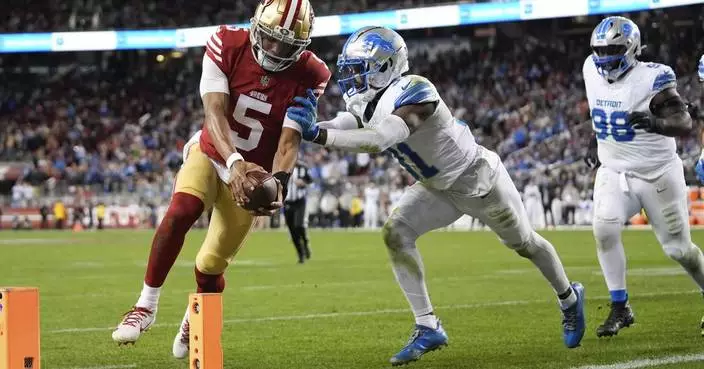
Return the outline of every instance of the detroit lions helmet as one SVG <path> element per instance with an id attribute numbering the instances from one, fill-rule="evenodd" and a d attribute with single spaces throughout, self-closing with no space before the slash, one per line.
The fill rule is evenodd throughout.
<path id="1" fill-rule="evenodd" d="M 338 73 L 338 84 L 349 111 L 362 117 L 365 104 L 373 100 L 377 93 L 385 88 L 408 71 L 408 50 L 405 42 L 399 34 L 389 28 L 372 26 L 359 29 L 348 38 L 337 61 Z"/>
<path id="2" fill-rule="evenodd" d="M 616 81 L 638 62 L 637 58 L 641 53 L 642 50 L 639 27 L 632 21 L 624 17 L 616 16 L 612 16 L 604 19 L 598 24 L 592 33 L 590 44 L 593 51 L 593 60 L 599 73 L 610 82 Z"/>
<path id="3" fill-rule="evenodd" d="M 704 56 L 703 54 L 699 61 L 698 68 L 698 73 L 699 81 L 703 83 L 704 83 Z"/>

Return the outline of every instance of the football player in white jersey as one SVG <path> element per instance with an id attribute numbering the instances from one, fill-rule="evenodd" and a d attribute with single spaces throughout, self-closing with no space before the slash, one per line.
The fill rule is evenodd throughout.
<path id="1" fill-rule="evenodd" d="M 396 157 L 402 166 L 419 181 L 408 188 L 384 225 L 383 236 L 397 280 L 406 297 L 415 316 L 415 330 L 407 345 L 390 359 L 392 364 L 398 365 L 417 360 L 422 355 L 447 344 L 448 338 L 439 320 L 434 314 L 426 286 L 422 259 L 416 247 L 416 239 L 429 231 L 449 225 L 465 214 L 478 218 L 493 229 L 507 246 L 534 263 L 557 293 L 563 317 L 563 339 L 566 346 L 572 348 L 579 345 L 584 333 L 584 289 L 580 283 L 570 284 L 554 247 L 532 229 L 520 196 L 497 154 L 477 144 L 468 126 L 454 118 L 430 81 L 418 75 L 404 75 L 408 70 L 408 53 L 404 40 L 393 30 L 381 27 L 365 27 L 350 35 L 338 59 L 339 84 L 347 105 L 347 112 L 330 121 L 316 123 L 315 99 L 298 97 L 294 100 L 302 106 L 289 108 L 287 115 L 303 126 L 303 138 L 328 147 L 377 153 L 385 151 Z"/>
<path id="2" fill-rule="evenodd" d="M 702 152 L 695 168 L 696 175 L 700 182 L 704 183 L 704 129 L 700 134 L 700 140 L 702 144 Z M 702 94 L 704 94 L 704 55 L 702 55 L 699 61 L 698 66 L 698 79 L 702 90 Z M 698 111 L 693 105 L 690 110 L 690 115 L 694 111 Z M 703 324 L 703 334 L 704 336 L 704 321 Z"/>
<path id="3" fill-rule="evenodd" d="M 594 215 L 593 232 L 596 240 L 598 257 L 611 297 L 611 310 L 604 323 L 597 328 L 597 336 L 612 336 L 635 321 L 628 300 L 626 285 L 626 260 L 621 238 L 623 226 L 633 215 L 644 209 L 660 244 L 667 255 L 682 265 L 700 288 L 704 290 L 704 257 L 700 249 L 691 241 L 683 164 L 676 152 L 675 137 L 689 134 L 692 128 L 692 121 L 685 104 L 677 92 L 675 74 L 669 66 L 637 61 L 641 51 L 640 31 L 635 23 L 624 17 L 607 17 L 596 26 L 591 37 L 592 54 L 585 59 L 583 74 L 595 134 L 586 160 L 593 167 L 599 166 L 594 185 Z"/>

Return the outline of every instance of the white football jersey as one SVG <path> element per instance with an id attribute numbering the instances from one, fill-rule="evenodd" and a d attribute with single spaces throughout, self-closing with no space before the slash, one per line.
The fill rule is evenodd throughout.
<path id="1" fill-rule="evenodd" d="M 651 179 L 657 178 L 668 169 L 669 165 L 677 160 L 676 143 L 674 138 L 633 129 L 627 122 L 628 115 L 632 112 L 649 112 L 651 99 L 660 92 L 668 88 L 676 87 L 676 75 L 669 66 L 656 63 L 639 62 L 619 80 L 610 83 L 599 74 L 591 56 L 585 59 L 583 74 L 593 127 L 598 140 L 598 158 L 604 166 L 619 172 L 627 172 L 642 178 Z"/>
<path id="2" fill-rule="evenodd" d="M 395 81 L 382 93 L 371 116 L 368 120 L 361 118 L 365 127 L 373 128 L 399 107 L 406 105 L 437 102 L 437 106 L 433 114 L 424 122 L 405 141 L 387 149 L 412 176 L 430 187 L 443 190 L 451 186 L 456 180 L 474 160 L 478 146 L 467 124 L 454 118 L 449 109 L 440 97 L 434 85 L 424 77 L 413 75 L 406 75 Z"/>

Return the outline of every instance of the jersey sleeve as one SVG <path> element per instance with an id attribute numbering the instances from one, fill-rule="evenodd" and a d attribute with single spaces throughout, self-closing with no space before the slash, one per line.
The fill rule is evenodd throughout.
<path id="1" fill-rule="evenodd" d="M 657 64 L 652 64 L 648 65 L 649 68 L 652 65 L 655 71 L 651 89 L 651 94 L 656 94 L 666 89 L 671 88 L 677 88 L 677 83 L 675 74 L 671 67 L 665 65 Z"/>
<path id="2" fill-rule="evenodd" d="M 323 94 L 331 76 L 331 73 L 326 64 L 313 53 L 310 53 L 305 69 L 306 76 L 302 76 L 306 82 L 303 82 L 301 86 L 301 91 L 297 91 L 300 96 L 307 96 L 306 91 L 308 89 L 312 89 L 316 98 L 320 98 Z M 302 129 L 298 123 L 285 116 L 283 124 L 283 127 L 287 127 L 295 130 L 301 133 Z"/>
<path id="3" fill-rule="evenodd" d="M 423 77 L 412 75 L 407 77 L 407 80 L 400 81 L 398 89 L 400 90 L 394 102 L 394 110 L 406 105 L 420 104 L 439 101 L 440 99 L 439 95 L 434 85 L 430 81 Z"/>
<path id="4" fill-rule="evenodd" d="M 704 82 L 704 56 L 703 54 L 700 60 L 699 59 L 698 70 L 698 76 L 700 81 Z"/>
<path id="5" fill-rule="evenodd" d="M 234 66 L 234 59 L 239 53 L 239 49 L 245 45 L 248 38 L 248 30 L 230 26 L 222 25 L 217 28 L 215 32 L 209 36 L 206 42 L 205 56 L 213 62 L 224 74 L 228 75 Z"/>
<path id="6" fill-rule="evenodd" d="M 229 82 L 227 77 L 217 64 L 206 54 L 203 58 L 201 79 L 200 80 L 200 93 L 201 97 L 208 93 L 213 92 L 229 94 Z"/>

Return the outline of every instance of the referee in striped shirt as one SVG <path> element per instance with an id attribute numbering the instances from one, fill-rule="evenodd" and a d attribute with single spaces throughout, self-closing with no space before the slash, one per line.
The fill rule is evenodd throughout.
<path id="1" fill-rule="evenodd" d="M 288 185 L 287 196 L 284 203 L 284 210 L 285 220 L 298 255 L 298 263 L 303 264 L 305 260 L 310 259 L 310 253 L 306 231 L 307 222 L 306 217 L 306 203 L 307 187 L 312 181 L 307 166 L 303 163 L 299 161 L 293 170 Z"/>

